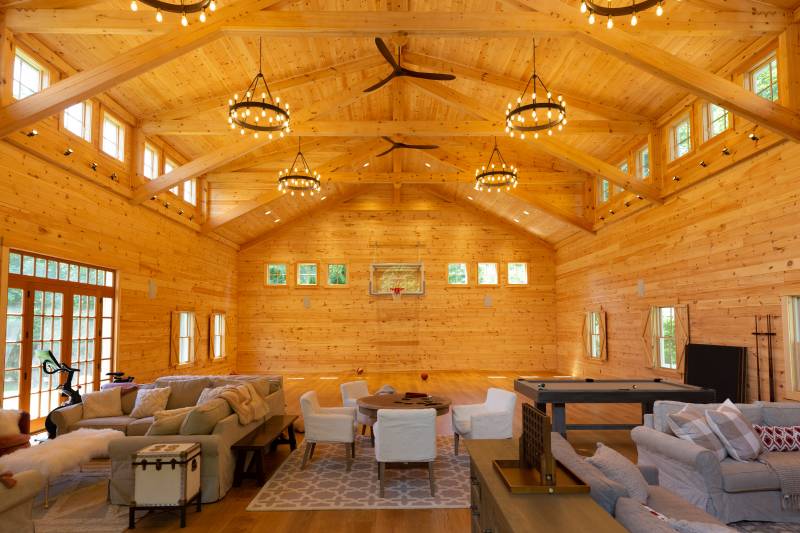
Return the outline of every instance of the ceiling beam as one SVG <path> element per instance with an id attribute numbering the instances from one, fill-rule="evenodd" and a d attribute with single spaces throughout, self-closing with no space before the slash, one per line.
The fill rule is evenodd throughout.
<path id="1" fill-rule="evenodd" d="M 251 15 L 281 0 L 241 0 L 233 4 L 222 7 L 207 24 L 195 24 L 188 28 L 179 28 L 120 54 L 100 65 L 77 73 L 58 82 L 38 93 L 5 106 L 0 111 L 0 139 L 10 134 L 58 112 L 75 103 L 86 99 L 193 50 L 221 36 L 220 28 L 234 18 Z M 34 14 L 38 11 L 27 11 Z"/>
<path id="2" fill-rule="evenodd" d="M 561 222 L 567 224 L 584 232 L 594 235 L 596 232 L 593 227 L 593 223 L 583 217 L 556 206 L 549 202 L 543 199 L 538 195 L 516 189 L 506 193 L 555 218 Z"/>
<path id="3" fill-rule="evenodd" d="M 586 24 L 582 18 L 576 27 L 572 21 L 554 20 L 544 12 L 516 12 L 511 16 L 505 12 L 325 11 L 274 11 L 269 13 L 257 13 L 247 18 L 224 25 L 226 33 L 238 35 L 260 35 L 276 37 L 347 37 L 397 33 L 443 37 L 486 37 L 509 38 L 529 37 L 532 32 L 538 35 L 569 33 Z M 26 10 L 8 9 L 9 25 L 12 30 L 19 33 L 153 35 L 180 28 L 177 20 L 171 18 L 160 24 L 154 20 L 151 11 L 132 12 L 124 10 L 48 9 Z M 666 20 L 642 17 L 637 33 L 666 33 L 672 35 L 690 35 L 695 37 L 742 36 L 769 33 L 778 34 L 791 20 L 791 14 L 778 8 L 753 14 L 732 11 L 720 11 L 683 16 L 677 13 Z"/>
<path id="4" fill-rule="evenodd" d="M 574 34 L 578 40 L 636 67 L 654 76 L 683 88 L 701 98 L 723 107 L 765 128 L 796 142 L 800 141 L 800 114 L 781 105 L 757 96 L 739 85 L 696 66 L 681 58 L 657 47 L 645 40 L 624 31 L 608 31 L 600 24 L 592 25 L 586 24 L 583 16 L 574 7 L 557 0 L 548 0 L 544 2 L 537 0 L 522 0 L 533 9 L 547 10 L 558 20 L 580 25 Z"/>
<path id="5" fill-rule="evenodd" d="M 227 210 L 220 214 L 210 217 L 206 223 L 201 228 L 202 233 L 208 233 L 229 222 L 247 214 L 274 200 L 284 195 L 275 189 L 260 194 L 252 199 L 238 203 L 232 208 Z"/>
<path id="6" fill-rule="evenodd" d="M 337 183 L 382 184 L 397 182 L 405 184 L 441 184 L 462 182 L 469 183 L 474 182 L 474 174 L 467 172 L 380 172 L 358 171 L 339 171 L 326 174 L 323 180 Z M 524 191 L 528 186 L 557 185 L 567 185 L 584 182 L 585 176 L 581 174 L 532 169 L 520 169 L 520 173 L 526 180 L 518 187 Z M 207 175 L 207 179 L 212 183 L 239 182 L 247 182 L 258 183 L 259 187 L 266 188 L 271 190 L 277 188 L 275 177 L 278 171 L 244 171 L 233 172 L 212 172 Z"/>
<path id="7" fill-rule="evenodd" d="M 302 111 L 294 113 L 291 118 L 291 129 L 294 134 L 303 135 L 342 137 L 405 136 L 428 137 L 432 136 L 455 137 L 473 136 L 484 137 L 504 134 L 505 124 L 503 120 L 490 120 L 457 121 L 450 123 L 439 121 L 411 121 L 389 120 L 359 121 L 307 121 L 301 120 L 306 116 L 323 114 L 307 107 Z M 215 120 L 189 118 L 185 119 L 146 122 L 142 123 L 142 131 L 147 134 L 193 136 L 220 135 L 230 134 L 230 127 L 223 119 Z M 650 133 L 650 123 L 640 121 L 578 120 L 572 119 L 563 131 L 563 135 L 595 134 L 599 133 L 629 135 Z M 352 94 L 352 99 L 338 107 L 345 107 L 361 96 L 357 94 Z M 496 112 L 494 118 L 502 113 Z"/>

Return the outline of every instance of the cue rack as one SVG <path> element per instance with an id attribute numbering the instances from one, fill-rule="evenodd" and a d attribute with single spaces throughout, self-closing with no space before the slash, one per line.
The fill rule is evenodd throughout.
<path id="1" fill-rule="evenodd" d="M 775 402 L 775 396 L 773 339 L 776 335 L 773 329 L 773 318 L 778 318 L 768 314 L 765 316 L 755 315 L 755 330 L 752 334 L 755 338 L 756 365 L 757 383 L 757 399 L 761 401 L 762 395 L 761 386 L 762 382 L 761 375 L 761 356 L 760 352 L 761 338 L 766 336 L 767 344 L 767 356 L 768 392 L 770 402 Z M 762 321 L 765 321 L 766 329 L 762 332 L 760 328 Z"/>

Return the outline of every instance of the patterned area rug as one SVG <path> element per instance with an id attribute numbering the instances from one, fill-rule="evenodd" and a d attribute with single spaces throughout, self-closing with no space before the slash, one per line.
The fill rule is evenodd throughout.
<path id="1" fill-rule="evenodd" d="M 800 524 L 788 523 L 756 522 L 736 522 L 729 525 L 739 531 L 746 533 L 800 533 Z"/>
<path id="2" fill-rule="evenodd" d="M 437 492 L 435 497 L 430 496 L 427 468 L 386 468 L 385 498 L 378 497 L 379 485 L 373 449 L 366 438 L 358 438 L 356 457 L 350 473 L 346 472 L 343 445 L 318 444 L 313 458 L 304 471 L 300 470 L 304 444 L 291 454 L 248 506 L 247 511 L 282 511 L 305 510 L 467 508 L 470 504 L 469 459 L 465 452 L 457 457 L 453 455 L 453 437 L 441 436 L 436 439 L 438 452 L 434 467 Z"/>

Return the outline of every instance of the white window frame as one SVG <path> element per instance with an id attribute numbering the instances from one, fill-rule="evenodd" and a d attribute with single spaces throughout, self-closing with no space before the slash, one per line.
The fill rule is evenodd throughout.
<path id="1" fill-rule="evenodd" d="M 635 161 L 636 173 L 636 177 L 640 180 L 644 180 L 649 178 L 650 174 L 650 161 L 649 146 L 647 143 L 636 151 Z M 644 164 L 643 165 L 642 157 L 644 153 L 647 153 L 647 163 L 646 168 Z"/>
<path id="2" fill-rule="evenodd" d="M 197 183 L 196 179 L 191 179 L 182 183 L 182 199 L 191 205 L 196 206 L 197 204 Z"/>
<path id="3" fill-rule="evenodd" d="M 178 365 L 189 365 L 194 363 L 195 355 L 195 342 L 198 340 L 195 338 L 196 324 L 196 317 L 194 311 L 179 311 L 179 325 L 177 353 L 177 359 Z M 187 326 L 184 331 L 184 324 Z"/>
<path id="4" fill-rule="evenodd" d="M 671 162 L 689 154 L 693 150 L 692 135 L 692 122 L 690 114 L 685 114 L 671 123 L 669 127 L 670 151 L 670 156 Z M 685 153 L 679 153 L 680 146 L 683 140 L 679 140 L 677 136 L 678 128 L 684 123 L 686 123 L 688 127 L 688 133 L 685 139 L 687 146 Z"/>
<path id="5" fill-rule="evenodd" d="M 453 286 L 467 286 L 469 283 L 469 270 L 467 262 L 453 262 L 447 264 L 446 279 L 447 284 Z M 451 282 L 450 277 L 450 267 L 453 265 L 458 265 L 463 266 L 464 278 L 464 282 L 462 283 Z"/>
<path id="6" fill-rule="evenodd" d="M 306 262 L 301 262 L 297 263 L 296 268 L 296 285 L 299 287 L 315 287 L 319 285 L 319 265 L 315 262 L 308 261 Z M 303 282 L 303 278 L 301 275 L 301 267 L 306 266 L 314 266 L 314 283 Z"/>
<path id="7" fill-rule="evenodd" d="M 496 262 L 479 262 L 476 269 L 477 275 L 477 284 L 481 286 L 499 286 L 499 264 Z M 495 277 L 495 282 L 481 282 L 481 269 L 483 265 L 493 265 Z"/>
<path id="8" fill-rule="evenodd" d="M 677 309 L 673 306 L 657 306 L 655 309 L 656 321 L 653 325 L 653 344 L 655 352 L 655 361 L 657 369 L 668 370 L 677 370 L 678 358 L 678 348 L 676 335 L 677 321 Z M 673 325 L 673 329 L 672 336 L 665 335 L 663 329 L 663 318 L 662 313 L 667 310 L 671 310 Z M 664 357 L 666 342 L 670 339 L 672 340 L 675 350 L 675 361 L 674 365 L 667 364 Z"/>
<path id="9" fill-rule="evenodd" d="M 101 136 L 100 143 L 101 151 L 109 156 L 122 162 L 125 160 L 125 144 L 126 130 L 124 123 L 111 115 L 107 112 L 104 112 L 102 117 L 101 126 Z M 106 124 L 108 123 L 116 129 L 116 140 L 114 141 L 115 153 L 106 149 Z"/>
<path id="10" fill-rule="evenodd" d="M 153 145 L 147 142 L 144 144 L 142 170 L 142 174 L 150 181 L 159 177 L 160 169 L 159 162 L 160 164 L 160 158 L 159 149 Z"/>
<path id="11" fill-rule="evenodd" d="M 604 204 L 610 201 L 611 197 L 612 186 L 610 181 L 604 178 L 600 177 L 597 182 L 598 194 L 597 193 L 598 204 Z M 604 193 L 604 184 L 606 185 L 605 194 Z"/>
<path id="12" fill-rule="evenodd" d="M 751 68 L 747 73 L 746 82 L 748 90 L 761 97 L 774 102 L 778 102 L 780 97 L 779 84 L 779 78 L 780 74 L 777 63 L 777 53 L 772 53 L 766 58 Z M 770 98 L 756 92 L 755 81 L 755 73 L 765 67 L 769 68 L 770 72 Z M 775 78 L 772 77 L 772 63 L 775 62 Z"/>
<path id="13" fill-rule="evenodd" d="M 211 331 L 210 335 L 211 343 L 210 351 L 212 360 L 219 360 L 224 359 L 227 355 L 226 347 L 227 329 L 227 324 L 226 313 L 222 312 L 213 312 L 211 315 Z"/>
<path id="14" fill-rule="evenodd" d="M 708 141 L 730 129 L 731 123 L 731 114 L 726 108 L 710 103 L 706 103 L 703 108 L 704 141 Z M 713 129 L 714 123 L 723 119 L 719 118 L 714 121 L 712 112 L 714 108 L 720 109 L 724 111 L 724 118 L 725 128 L 717 133 L 713 133 Z"/>
<path id="15" fill-rule="evenodd" d="M 176 162 L 167 156 L 165 156 L 164 163 L 164 175 L 172 171 L 179 166 Z M 180 184 L 179 184 L 169 189 L 169 192 L 179 197 L 181 193 L 180 188 Z"/>
<path id="16" fill-rule="evenodd" d="M 507 281 L 508 285 L 513 286 L 524 286 L 528 285 L 529 281 L 529 268 L 527 262 L 507 262 Z M 511 271 L 512 265 L 522 265 L 524 268 L 524 282 L 516 283 L 518 282 L 512 282 Z"/>
<path id="17" fill-rule="evenodd" d="M 588 311 L 588 317 L 589 329 L 587 337 L 588 342 L 587 351 L 588 357 L 592 360 L 601 360 L 603 355 L 601 328 L 601 320 L 600 311 Z"/>
<path id="18" fill-rule="evenodd" d="M 786 386 L 784 394 L 785 397 L 792 400 L 800 400 L 800 295 L 787 295 L 782 298 L 783 310 L 783 330 L 785 334 L 784 344 L 786 367 L 785 377 L 786 381 Z"/>
<path id="19" fill-rule="evenodd" d="M 92 136 L 92 102 L 88 100 L 74 104 L 66 108 L 62 117 L 62 123 L 65 130 L 71 134 L 76 136 L 88 142 L 91 142 Z M 79 128 L 73 129 L 69 125 L 74 122 L 75 125 L 79 124 Z M 78 114 L 81 115 L 79 119 L 75 116 Z"/>
<path id="20" fill-rule="evenodd" d="M 29 54 L 17 47 L 15 50 L 12 68 L 12 95 L 16 100 L 20 100 L 37 93 L 48 87 L 50 74 L 48 69 L 35 59 Z M 23 86 L 27 90 L 34 89 L 23 84 L 21 78 L 22 73 L 21 70 L 23 62 L 29 67 L 39 72 L 38 88 L 29 94 L 21 96 L 21 90 Z"/>

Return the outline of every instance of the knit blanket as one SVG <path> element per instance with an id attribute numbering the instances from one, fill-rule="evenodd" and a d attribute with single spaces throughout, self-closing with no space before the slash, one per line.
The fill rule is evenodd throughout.
<path id="1" fill-rule="evenodd" d="M 269 409 L 267 403 L 258 393 L 254 386 L 248 382 L 241 385 L 228 385 L 216 388 L 209 392 L 206 400 L 214 398 L 223 398 L 228 402 L 231 408 L 238 416 L 240 425 L 246 425 L 267 415 Z"/>
<path id="2" fill-rule="evenodd" d="M 785 510 L 792 510 L 796 511 L 800 510 L 800 453 L 794 452 L 766 452 L 760 456 L 759 461 L 768 465 L 775 473 L 779 480 L 782 497 L 782 508 Z"/>

